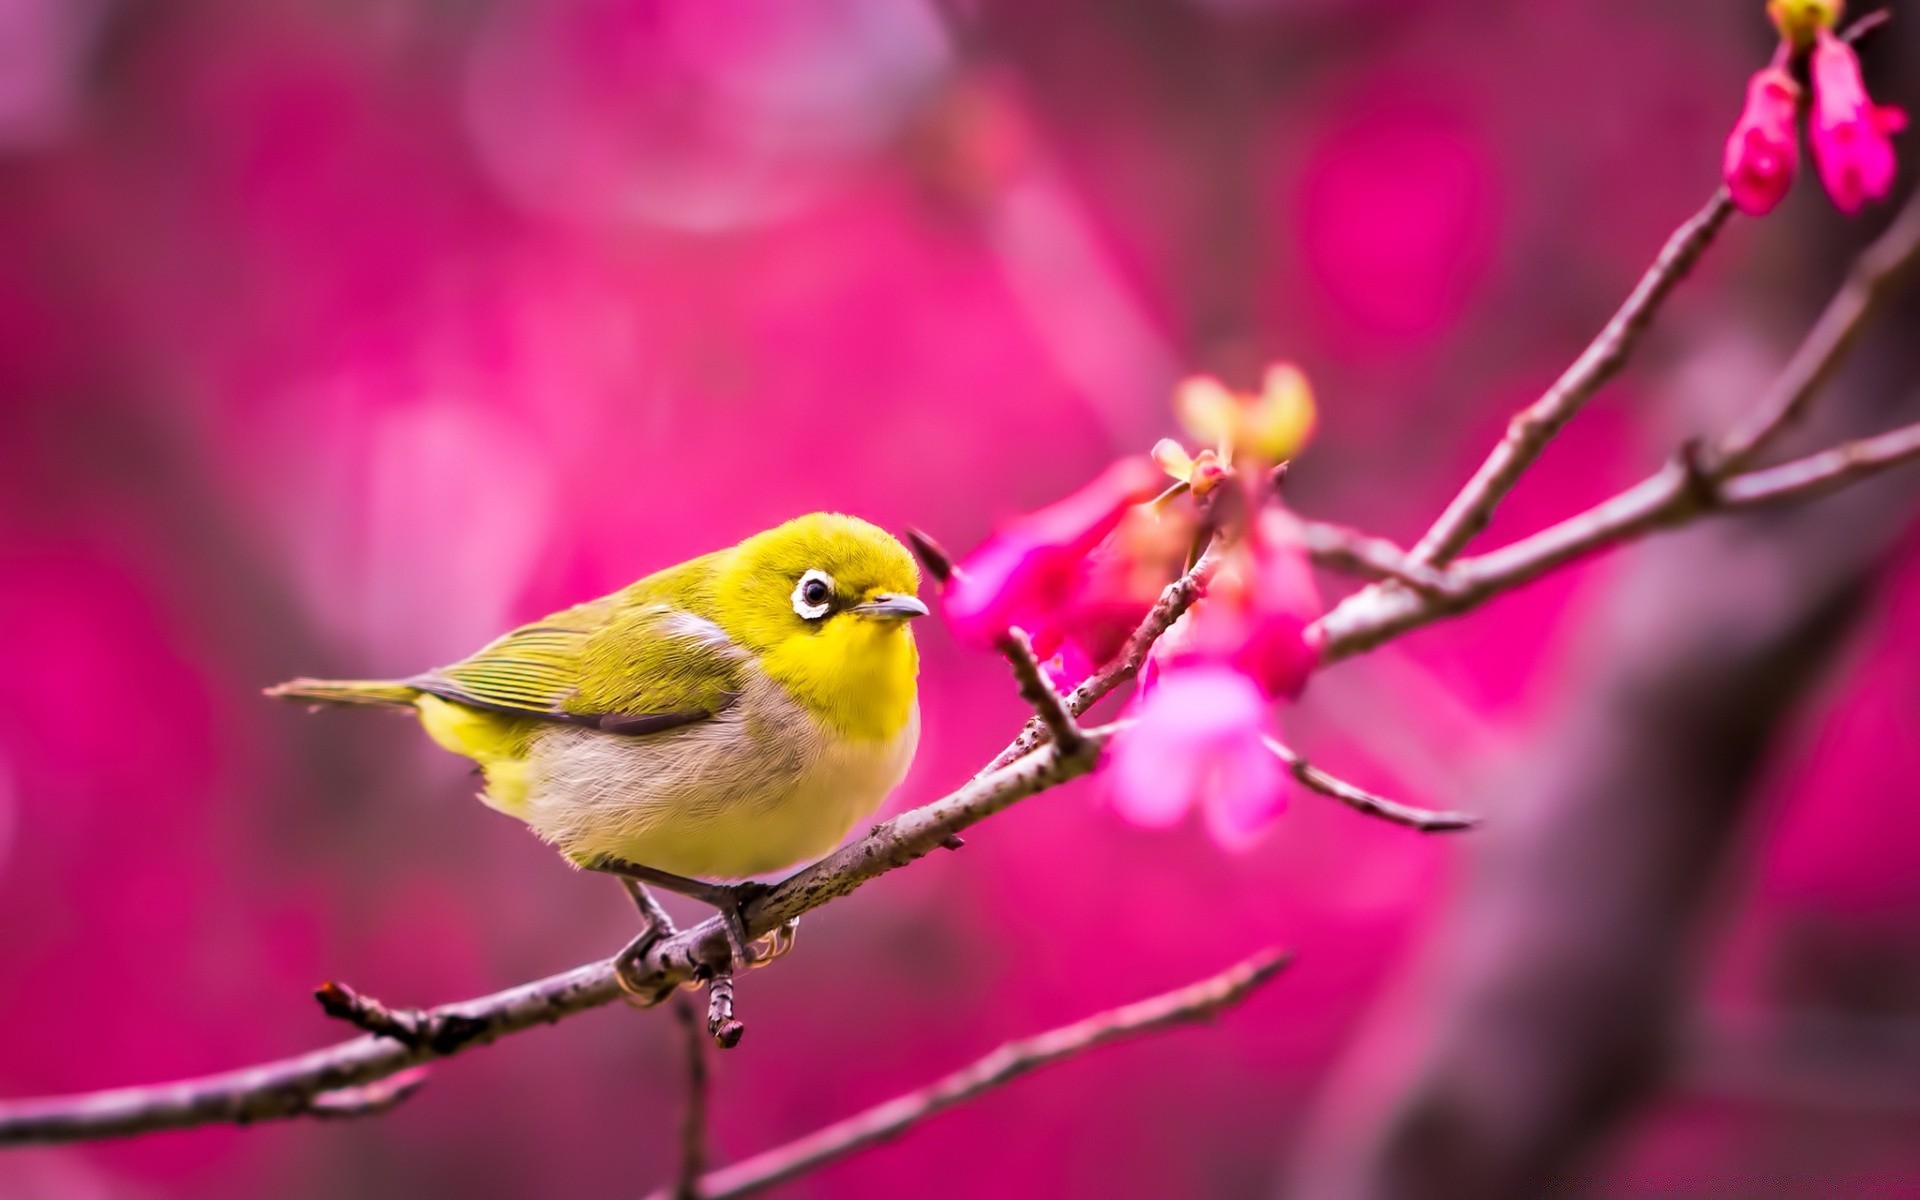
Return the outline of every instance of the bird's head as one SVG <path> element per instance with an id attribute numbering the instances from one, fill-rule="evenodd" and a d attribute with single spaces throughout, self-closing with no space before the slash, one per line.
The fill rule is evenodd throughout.
<path id="1" fill-rule="evenodd" d="M 762 668 L 797 699 L 853 734 L 890 737 L 910 716 L 918 661 L 908 623 L 929 610 L 916 596 L 920 574 L 909 550 L 885 531 L 856 517 L 818 512 L 798 518 L 747 539 L 723 556 L 713 579 L 714 619 L 734 642 L 755 655 Z"/>

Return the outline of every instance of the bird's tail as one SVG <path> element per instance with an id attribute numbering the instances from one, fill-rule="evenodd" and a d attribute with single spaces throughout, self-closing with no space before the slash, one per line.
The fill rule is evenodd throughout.
<path id="1" fill-rule="evenodd" d="M 421 694 L 417 688 L 401 682 L 376 680 L 327 680 L 299 678 L 264 689 L 266 695 L 311 704 L 386 706 L 391 707 L 411 707 Z"/>

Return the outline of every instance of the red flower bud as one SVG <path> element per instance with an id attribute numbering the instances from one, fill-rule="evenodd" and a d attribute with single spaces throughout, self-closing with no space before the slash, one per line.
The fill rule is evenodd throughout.
<path id="1" fill-rule="evenodd" d="M 1814 93 L 1812 128 L 1813 149 L 1822 182 L 1836 206 L 1849 216 L 1861 210 L 1867 203 L 1884 199 L 1892 187 L 1896 166 L 1891 136 L 1905 127 L 1905 113 L 1896 107 L 1875 105 L 1867 95 L 1858 60 L 1851 46 L 1824 30 L 1817 37 L 1810 62 Z"/>
<path id="2" fill-rule="evenodd" d="M 1769 66 L 1754 74 L 1748 85 L 1745 106 L 1727 141 L 1723 161 L 1723 177 L 1736 205 L 1744 212 L 1758 217 L 1772 210 L 1787 193 L 1797 168 L 1799 156 L 1796 123 L 1800 88 L 1782 66 Z"/>

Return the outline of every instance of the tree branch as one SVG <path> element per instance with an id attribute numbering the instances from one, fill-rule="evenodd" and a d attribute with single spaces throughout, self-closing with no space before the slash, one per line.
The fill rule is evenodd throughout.
<path id="1" fill-rule="evenodd" d="M 1718 486 L 1720 502 L 1730 508 L 1754 507 L 1826 493 L 1888 468 L 1920 457 L 1920 424 L 1912 424 L 1878 435 L 1853 441 L 1786 463 L 1738 476 Z"/>
<path id="2" fill-rule="evenodd" d="M 1598 336 L 1540 398 L 1513 419 L 1506 435 L 1413 550 L 1411 557 L 1424 565 L 1444 566 L 1486 527 L 1494 511 L 1551 440 L 1597 390 L 1619 372 L 1669 294 L 1709 246 L 1734 209 L 1729 193 L 1722 187 L 1705 206 L 1671 235 L 1658 257 Z"/>
<path id="3" fill-rule="evenodd" d="M 1688 455 L 1680 456 L 1664 470 L 1595 507 L 1494 552 L 1461 561 L 1449 569 L 1452 591 L 1438 599 L 1403 591 L 1367 589 L 1339 605 L 1320 620 L 1326 663 L 1361 653 L 1416 628 L 1468 610 L 1583 556 L 1710 513 L 1740 511 L 1819 495 L 1920 457 L 1920 425 L 1911 425 L 1776 466 L 1716 481 Z"/>
<path id="4" fill-rule="evenodd" d="M 1416 561 L 1389 540 L 1333 523 L 1294 517 L 1296 533 L 1312 560 L 1319 565 L 1377 580 L 1392 580 L 1421 593 L 1443 596 L 1451 589 L 1452 582 L 1445 570 Z"/>
<path id="5" fill-rule="evenodd" d="M 422 1019 L 462 1031 L 459 1038 L 425 1039 L 412 1046 L 384 1035 L 367 1035 L 299 1056 L 181 1082 L 0 1104 L 0 1146 L 76 1141 L 214 1124 L 244 1124 L 311 1114 L 321 1096 L 387 1078 L 420 1064 L 466 1052 L 512 1034 L 611 1003 L 626 994 L 615 976 L 617 959 L 610 958 L 481 998 L 424 1010 Z M 970 781 L 946 797 L 887 821 L 828 858 L 778 885 L 746 908 L 747 929 L 756 936 L 772 932 L 788 920 L 940 847 L 952 835 L 1030 795 L 1089 772 L 1114 730 L 1109 726 L 1085 730 L 1089 752 L 1065 757 L 1049 746 Z M 726 933 L 716 917 L 657 941 L 629 967 L 628 981 L 643 995 L 664 994 L 726 950 Z"/>
<path id="6" fill-rule="evenodd" d="M 708 1200 L 723 1200 L 759 1192 L 899 1135 L 926 1118 L 977 1097 L 1037 1069 L 1070 1059 L 1099 1047 L 1155 1031 L 1207 1020 L 1244 1000 L 1288 965 L 1290 955 L 1267 950 L 1220 974 L 1157 997 L 1113 1009 L 1051 1032 L 1006 1044 L 986 1056 L 924 1088 L 882 1104 L 789 1143 L 703 1177 L 695 1194 Z M 667 1200 L 668 1193 L 660 1192 L 649 1200 Z"/>
<path id="7" fill-rule="evenodd" d="M 1290 747 L 1271 736 L 1262 740 L 1288 769 L 1293 778 L 1307 788 L 1346 804 L 1364 814 L 1427 833 L 1450 832 L 1474 828 L 1481 819 L 1466 813 L 1417 809 L 1389 800 L 1359 788 L 1312 765 Z"/>
<path id="8" fill-rule="evenodd" d="M 1447 593 L 1422 595 L 1392 584 L 1370 586 L 1341 602 L 1318 622 L 1326 663 L 1363 652 L 1410 630 L 1466 610 L 1583 555 L 1713 511 L 1747 508 L 1815 495 L 1906 461 L 1914 455 L 1912 430 L 1903 429 L 1843 445 L 1790 463 L 1740 475 L 1734 471 L 1812 400 L 1900 278 L 1920 256 L 1920 193 L 1916 193 L 1886 232 L 1860 258 L 1837 293 L 1761 401 L 1757 419 L 1737 427 L 1709 451 L 1689 444 L 1659 473 L 1584 512 L 1498 550 L 1458 562 L 1448 569 Z"/>

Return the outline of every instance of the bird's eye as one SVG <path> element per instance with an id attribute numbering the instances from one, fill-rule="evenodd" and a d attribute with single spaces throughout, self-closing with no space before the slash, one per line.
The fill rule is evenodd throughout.
<path id="1" fill-rule="evenodd" d="M 824 571 L 808 570 L 797 583 L 791 598 L 794 611 L 804 619 L 815 620 L 825 616 L 829 610 L 834 593 L 834 581 Z"/>

